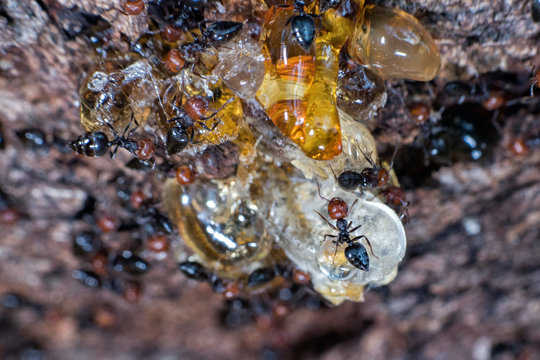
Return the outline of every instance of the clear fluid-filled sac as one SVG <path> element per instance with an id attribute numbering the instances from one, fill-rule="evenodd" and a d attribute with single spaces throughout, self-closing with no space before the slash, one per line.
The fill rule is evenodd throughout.
<path id="1" fill-rule="evenodd" d="M 359 19 L 349 45 L 349 53 L 361 64 L 377 72 L 385 79 L 398 78 L 421 81 L 429 81 L 439 74 L 441 64 L 440 55 L 435 43 L 429 33 L 415 17 L 401 10 L 368 5 L 364 9 L 363 19 Z"/>
<path id="2" fill-rule="evenodd" d="M 256 97 L 265 109 L 273 123 L 279 128 L 281 132 L 299 146 L 308 157 L 318 160 L 329 160 L 340 154 L 342 150 L 341 131 L 337 109 L 336 91 L 339 66 L 338 55 L 341 48 L 351 33 L 353 24 L 352 12 L 347 13 L 342 9 L 343 5 L 337 9 L 331 9 L 322 14 L 313 17 L 315 37 L 311 45 L 299 42 L 294 32 L 294 18 L 297 14 L 293 6 L 272 6 L 267 12 L 262 31 L 263 53 L 265 57 L 265 77 Z M 306 11 L 318 14 L 318 4 L 314 3 Z"/>
<path id="3" fill-rule="evenodd" d="M 143 125 L 155 110 L 153 106 L 159 95 L 159 82 L 156 71 L 147 60 L 143 59 L 129 61 L 123 58 L 112 58 L 98 63 L 82 82 L 79 92 L 80 101 L 81 123 L 86 131 L 103 131 L 111 135 L 111 129 L 105 123 L 110 125 L 120 134 L 132 121 L 139 125 Z"/>
<path id="4" fill-rule="evenodd" d="M 255 262 L 266 257 L 270 251 L 272 242 L 266 232 L 264 220 L 260 213 L 261 210 L 250 194 L 245 185 L 234 179 L 218 182 L 211 182 L 197 183 L 182 187 L 175 179 L 170 179 L 165 183 L 163 194 L 166 211 L 177 226 L 181 238 L 186 245 L 200 258 L 204 265 L 216 271 L 223 276 L 235 277 Z"/>

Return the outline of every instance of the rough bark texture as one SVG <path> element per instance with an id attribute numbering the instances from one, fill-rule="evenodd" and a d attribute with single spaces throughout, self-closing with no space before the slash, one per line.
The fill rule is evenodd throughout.
<path id="1" fill-rule="evenodd" d="M 119 15 L 120 1 L 30 0 L 0 0 L 0 119 L 7 146 L 0 153 L 0 184 L 20 218 L 13 224 L 0 223 L 0 358 L 99 359 L 251 359 L 255 358 L 326 359 L 540 359 L 540 150 L 538 146 L 538 104 L 500 114 L 501 128 L 489 156 L 478 162 L 460 162 L 417 173 L 412 159 L 405 163 L 410 169 L 399 168 L 410 202 L 411 223 L 407 227 L 409 247 L 397 279 L 387 287 L 367 291 L 365 303 L 316 310 L 298 309 L 267 324 L 262 321 L 232 329 L 218 321 L 224 301 L 205 284 L 194 283 L 179 273 L 171 255 L 161 261 L 148 256 L 153 268 L 144 279 L 144 290 L 138 303 L 130 303 L 112 292 L 87 288 L 72 278 L 72 271 L 82 264 L 71 252 L 72 235 L 87 225 L 71 218 L 83 207 L 88 191 L 97 197 L 97 212 L 124 214 L 116 195 L 117 181 L 109 182 L 123 165 L 119 160 L 77 158 L 54 147 L 38 150 L 26 149 L 15 136 L 13 131 L 30 127 L 42 129 L 51 143 L 54 135 L 68 140 L 81 132 L 77 104 L 78 81 L 85 64 L 88 44 L 79 36 L 69 37 L 84 20 L 73 20 L 74 13 L 98 14 L 115 26 L 114 40 L 121 45 L 121 32 L 134 39 L 146 27 L 144 18 Z M 410 121 L 405 107 L 412 99 L 430 101 L 429 90 L 440 94 L 445 83 L 456 79 L 479 82 L 488 88 L 500 88 L 500 79 L 491 73 L 513 75 L 511 94 L 520 95 L 528 90 L 531 67 L 540 65 L 538 50 L 540 26 L 531 20 L 530 1 L 446 0 L 400 1 L 378 1 L 385 6 L 396 6 L 416 15 L 432 32 L 439 43 L 444 63 L 441 77 L 426 87 L 396 81 L 389 84 L 390 100 L 377 134 L 380 144 L 394 144 L 397 139 L 409 144 L 420 129 Z M 516 157 L 506 147 L 515 136 L 531 138 L 529 154 Z M 134 184 L 158 196 L 158 178 L 149 182 L 138 172 L 130 171 Z M 129 240 L 129 232 L 104 236 L 113 246 Z"/>

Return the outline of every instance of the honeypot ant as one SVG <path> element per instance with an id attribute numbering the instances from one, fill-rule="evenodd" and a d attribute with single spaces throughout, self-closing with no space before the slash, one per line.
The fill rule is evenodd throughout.
<path id="1" fill-rule="evenodd" d="M 226 105 L 235 100 L 235 96 L 229 99 L 217 110 L 208 116 L 204 116 L 209 108 L 209 102 L 207 98 L 200 96 L 196 96 L 190 97 L 182 107 L 176 104 L 182 104 L 183 90 L 179 102 L 176 101 L 176 94 L 172 101 L 172 106 L 178 113 L 178 115 L 166 121 L 175 123 L 167 132 L 166 137 L 166 149 L 168 155 L 174 155 L 185 149 L 189 144 L 194 142 L 195 129 L 193 125 L 198 124 L 206 130 L 211 131 L 215 129 L 219 123 L 219 118 L 210 129 L 205 122 L 215 117 Z M 165 98 L 173 85 L 172 83 L 165 91 Z M 181 83 L 184 85 L 184 81 Z"/>
<path id="2" fill-rule="evenodd" d="M 290 24 L 292 32 L 297 42 L 306 50 L 310 48 L 314 40 L 316 29 L 315 19 L 318 15 L 306 13 L 304 9 L 305 6 L 308 1 L 304 0 L 295 0 L 293 5 L 296 15 L 291 16 L 287 21 L 285 25 L 286 26 Z M 277 5 L 280 7 L 288 7 L 291 5 Z"/>
<path id="3" fill-rule="evenodd" d="M 328 234 L 324 234 L 324 242 L 328 238 L 338 238 L 332 242 L 337 246 L 334 255 L 334 260 L 336 255 L 338 247 L 346 242 L 347 246 L 344 251 L 345 256 L 350 264 L 359 269 L 365 271 L 369 271 L 369 257 L 365 247 L 359 242 L 355 242 L 363 238 L 365 239 L 373 256 L 378 259 L 378 257 L 373 253 L 372 246 L 367 236 L 361 235 L 351 239 L 350 234 L 360 228 L 361 224 L 349 230 L 352 225 L 352 221 L 347 222 L 346 218 L 349 214 L 349 210 L 345 201 L 339 197 L 335 197 L 329 200 L 321 195 L 319 182 L 316 180 L 319 196 L 328 202 L 328 212 L 331 219 L 336 220 L 335 226 L 319 212 L 314 210 L 331 228 L 339 232 L 337 236 Z M 356 199 L 351 206 L 351 210 L 359 199 Z"/>

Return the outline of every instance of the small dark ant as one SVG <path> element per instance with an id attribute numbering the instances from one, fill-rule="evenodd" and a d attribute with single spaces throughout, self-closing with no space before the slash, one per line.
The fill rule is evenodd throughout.
<path id="1" fill-rule="evenodd" d="M 123 148 L 142 160 L 148 160 L 154 155 L 154 144 L 148 139 L 135 140 L 128 138 L 138 129 L 138 125 L 135 121 L 135 127 L 125 136 L 134 121 L 132 114 L 132 119 L 120 136 L 113 127 L 107 122 L 104 123 L 113 131 L 114 140 L 110 141 L 105 133 L 100 131 L 87 132 L 68 143 L 68 147 L 79 154 L 91 157 L 96 157 L 105 155 L 112 146 L 116 146 L 109 156 L 114 157 L 119 147 Z"/>
<path id="2" fill-rule="evenodd" d="M 216 46 L 229 40 L 239 32 L 243 28 L 243 23 L 228 21 L 218 21 L 210 24 L 204 31 L 201 29 L 202 36 L 199 38 L 194 35 L 195 40 L 181 45 L 179 50 L 181 58 L 187 63 L 191 63 L 193 68 L 198 59 L 198 53 L 205 51 L 211 46 Z"/>
<path id="3" fill-rule="evenodd" d="M 305 12 L 304 8 L 306 4 L 306 0 L 294 0 L 294 12 L 297 14 L 290 17 L 287 21 L 285 25 L 286 27 L 290 23 L 292 32 L 297 42 L 306 50 L 310 48 L 314 40 L 315 36 L 316 29 L 315 18 L 318 16 L 314 14 L 309 14 Z M 283 5 L 284 7 L 288 7 L 290 5 Z"/>
<path id="4" fill-rule="evenodd" d="M 332 242 L 336 245 L 334 259 L 337 252 L 337 248 L 344 243 L 348 245 L 344 251 L 346 259 L 355 267 L 364 271 L 369 271 L 369 257 L 365 247 L 359 242 L 354 242 L 363 238 L 365 239 L 373 256 L 378 259 L 378 258 L 373 252 L 371 244 L 369 240 L 364 234 L 351 239 L 350 234 L 360 228 L 361 224 L 350 230 L 348 229 L 352 226 L 352 222 L 347 222 L 346 218 L 349 214 L 349 210 L 346 203 L 342 198 L 336 197 L 329 200 L 321 195 L 319 182 L 317 181 L 318 192 L 321 199 L 328 201 L 328 212 L 331 219 L 336 220 L 335 226 L 319 212 L 314 210 L 331 228 L 339 232 L 337 236 L 335 235 L 325 234 L 323 239 L 330 238 L 338 238 Z M 359 199 L 356 199 L 351 206 L 352 209 Z"/>
<path id="5" fill-rule="evenodd" d="M 173 155 L 178 153 L 185 149 L 189 144 L 194 142 L 195 130 L 194 125 L 197 124 L 208 131 L 213 131 L 219 123 L 219 120 L 215 122 L 211 128 L 207 126 L 206 122 L 214 117 L 226 106 L 231 102 L 235 100 L 235 97 L 230 98 L 217 110 L 208 116 L 203 116 L 209 110 L 209 100 L 201 96 L 194 96 L 188 99 L 182 108 L 176 104 L 182 105 L 183 90 L 179 101 L 176 100 L 176 94 L 172 101 L 172 107 L 177 111 L 178 115 L 166 121 L 176 124 L 168 130 L 166 136 L 166 149 L 168 155 Z M 165 98 L 173 85 L 172 83 L 165 92 Z"/>
<path id="6" fill-rule="evenodd" d="M 353 190 L 359 188 L 381 188 L 387 185 L 390 179 L 389 171 L 382 167 L 377 166 L 373 161 L 370 156 L 366 155 L 361 149 L 360 151 L 369 163 L 371 167 L 366 167 L 359 173 L 355 171 L 349 170 L 343 172 L 338 176 L 334 175 L 340 187 L 346 190 Z M 393 160 L 398 148 L 396 147 L 390 166 L 391 170 L 393 166 Z"/>

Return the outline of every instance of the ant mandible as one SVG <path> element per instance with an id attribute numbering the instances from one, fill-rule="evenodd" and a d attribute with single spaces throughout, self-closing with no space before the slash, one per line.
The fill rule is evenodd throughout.
<path id="1" fill-rule="evenodd" d="M 319 212 L 314 210 L 331 228 L 339 232 L 338 235 L 324 234 L 324 242 L 328 238 L 338 238 L 332 242 L 337 246 L 334 255 L 334 260 L 336 255 L 338 247 L 345 243 L 348 245 L 345 249 L 344 254 L 350 264 L 359 269 L 365 271 L 369 271 L 369 257 L 365 247 L 358 241 L 364 238 L 369 247 L 371 254 L 378 259 L 378 257 L 373 253 L 372 246 L 369 240 L 364 234 L 351 239 L 350 234 L 360 228 L 361 224 L 351 229 L 352 221 L 347 222 L 346 218 L 349 214 L 349 210 L 346 203 L 342 198 L 336 197 L 329 200 L 321 195 L 319 182 L 316 180 L 319 196 L 328 202 L 328 212 L 331 219 L 336 220 L 335 226 Z M 352 209 L 359 199 L 356 199 L 351 206 Z"/>

